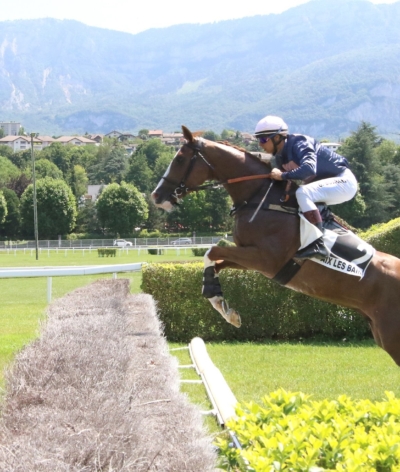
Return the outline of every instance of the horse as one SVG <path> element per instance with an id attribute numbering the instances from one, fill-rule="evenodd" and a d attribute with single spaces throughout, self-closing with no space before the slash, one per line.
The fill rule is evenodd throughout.
<path id="1" fill-rule="evenodd" d="M 215 181 L 226 189 L 233 203 L 234 222 L 233 239 L 236 246 L 225 247 L 214 245 L 204 255 L 204 279 L 203 294 L 226 320 L 238 328 L 241 322 L 239 314 L 226 303 L 218 279 L 218 273 L 225 268 L 245 269 L 259 272 L 269 279 L 274 279 L 291 289 L 328 302 L 355 310 L 367 319 L 376 343 L 390 355 L 396 364 L 400 366 L 400 260 L 391 255 L 376 251 L 361 279 L 326 267 L 308 259 L 303 262 L 299 270 L 291 272 L 295 255 L 300 245 L 299 215 L 297 211 L 289 211 L 290 204 L 282 206 L 282 196 L 285 192 L 285 183 L 271 180 L 269 174 L 271 166 L 249 152 L 205 139 L 182 125 L 185 142 L 177 152 L 151 196 L 155 206 L 170 212 L 188 193 L 215 185 L 207 181 Z M 289 276 L 281 277 L 283 268 L 289 268 Z"/>

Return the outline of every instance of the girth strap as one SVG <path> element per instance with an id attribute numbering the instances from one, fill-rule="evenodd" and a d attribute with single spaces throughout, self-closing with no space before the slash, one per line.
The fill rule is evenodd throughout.
<path id="1" fill-rule="evenodd" d="M 287 284 L 297 273 L 300 269 L 301 265 L 297 263 L 294 259 L 290 259 L 273 278 L 272 280 L 283 286 Z"/>

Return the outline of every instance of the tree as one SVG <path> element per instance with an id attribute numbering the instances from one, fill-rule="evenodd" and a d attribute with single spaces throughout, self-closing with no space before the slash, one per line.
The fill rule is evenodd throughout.
<path id="1" fill-rule="evenodd" d="M 230 205 L 228 197 L 224 189 L 214 189 L 216 190 L 194 192 L 185 197 L 181 205 L 172 212 L 167 215 L 167 221 L 172 228 L 177 228 L 181 227 L 192 232 L 199 231 L 210 233 L 217 231 L 226 231 L 230 228 L 229 211 Z"/>
<path id="2" fill-rule="evenodd" d="M 79 165 L 83 167 L 87 172 L 92 164 L 96 162 L 97 153 L 98 151 L 98 147 L 91 145 L 87 145 L 83 146 L 74 146 L 68 147 L 69 160 L 72 166 Z"/>
<path id="3" fill-rule="evenodd" d="M 73 145 L 68 145 L 66 146 L 59 142 L 53 142 L 52 144 L 41 151 L 41 157 L 46 158 L 55 164 L 63 173 L 64 178 L 67 176 L 71 169 L 72 165 L 70 151 Z"/>
<path id="4" fill-rule="evenodd" d="M 146 220 L 148 216 L 148 207 L 144 197 L 133 185 L 122 182 L 120 185 L 116 183 L 110 184 L 103 190 L 96 203 L 97 213 L 103 229 L 107 229 L 115 235 L 129 235 L 137 227 L 143 224 Z"/>
<path id="5" fill-rule="evenodd" d="M 211 141 L 215 141 L 215 142 L 220 140 L 221 139 L 220 136 L 213 131 L 212 130 L 208 130 L 203 133 L 203 137 Z"/>
<path id="6" fill-rule="evenodd" d="M 20 202 L 18 197 L 14 191 L 7 188 L 2 190 L 6 202 L 7 208 L 7 214 L 4 222 L 0 224 L 0 235 L 5 236 L 11 239 L 15 239 L 19 236 L 21 223 L 20 212 Z"/>
<path id="7" fill-rule="evenodd" d="M 13 164 L 7 157 L 0 156 L 0 188 L 6 187 L 8 183 L 12 180 L 17 178 L 21 173 L 20 169 Z"/>
<path id="8" fill-rule="evenodd" d="M 106 183 L 116 182 L 120 183 L 124 177 L 127 167 L 127 158 L 126 153 L 123 147 L 119 146 L 114 146 L 109 155 L 104 162 L 102 180 Z"/>
<path id="9" fill-rule="evenodd" d="M 137 189 L 143 193 L 150 193 L 153 189 L 153 173 L 150 169 L 148 165 L 147 160 L 144 154 L 140 153 L 139 154 L 131 156 L 128 169 L 125 178 L 126 181 L 133 184 Z"/>
<path id="10" fill-rule="evenodd" d="M 161 156 L 168 156 L 171 161 L 176 151 L 171 147 L 164 144 L 158 139 L 152 139 L 140 145 L 132 156 L 134 158 L 140 154 L 144 155 L 147 161 L 149 168 L 153 170 L 156 162 Z"/>
<path id="11" fill-rule="evenodd" d="M 63 175 L 62 171 L 52 162 L 45 158 L 41 158 L 35 162 L 35 174 L 38 179 L 48 177 L 55 179 L 62 179 Z"/>
<path id="12" fill-rule="evenodd" d="M 71 174 L 68 177 L 68 183 L 73 192 L 74 195 L 77 201 L 87 192 L 88 178 L 84 168 L 80 165 L 73 166 Z"/>
<path id="13" fill-rule="evenodd" d="M 393 164 L 397 156 L 398 148 L 394 142 L 387 140 L 383 140 L 381 144 L 376 148 L 377 157 L 381 165 L 386 165 Z"/>
<path id="14" fill-rule="evenodd" d="M 61 234 L 67 234 L 71 232 L 74 227 L 76 218 L 76 200 L 71 190 L 63 180 L 58 180 L 47 177 L 38 180 L 36 185 L 38 225 L 39 235 L 43 238 L 55 238 Z M 33 189 L 33 185 L 29 185 L 25 191 L 21 198 L 21 208 L 22 228 L 28 237 L 33 237 L 34 233 Z"/>
<path id="15" fill-rule="evenodd" d="M 149 130 L 147 129 L 143 129 L 139 130 L 138 134 L 139 138 L 141 138 L 143 140 L 147 140 L 149 136 Z"/>
<path id="16" fill-rule="evenodd" d="M 82 205 L 78 207 L 78 212 L 76 222 L 76 227 L 75 231 L 78 233 L 86 233 L 93 234 L 97 233 L 100 234 L 101 232 L 100 224 L 97 217 L 97 212 L 95 203 L 90 200 L 86 200 Z"/>
<path id="17" fill-rule="evenodd" d="M 11 147 L 3 144 L 1 144 L 0 147 L 0 156 L 3 156 L 8 158 L 13 162 L 11 158 L 12 154 L 13 156 L 13 151 Z M 0 127 L 0 129 L 2 132 L 3 130 Z"/>
<path id="18" fill-rule="evenodd" d="M 4 223 L 5 220 L 7 215 L 7 205 L 6 200 L 2 192 L 0 190 L 0 224 Z"/>
<path id="19" fill-rule="evenodd" d="M 97 152 L 95 157 L 93 161 L 91 161 L 87 170 L 89 181 L 90 183 L 95 184 L 104 181 L 104 164 L 109 157 L 113 148 L 112 140 L 106 139 L 102 145 L 97 148 Z"/>
<path id="20" fill-rule="evenodd" d="M 16 153 L 11 152 L 11 155 L 7 155 L 11 162 L 15 165 L 21 170 L 31 169 L 32 163 L 32 157 L 30 148 L 25 150 L 21 151 L 14 152 Z M 35 155 L 38 155 L 41 151 L 37 152 L 35 150 Z M 11 151 L 13 150 L 7 146 Z"/>
<path id="21" fill-rule="evenodd" d="M 389 187 L 386 183 L 383 174 L 383 167 L 378 158 L 377 149 L 382 140 L 375 131 L 375 127 L 363 121 L 358 129 L 348 138 L 344 142 L 340 149 L 340 153 L 348 159 L 352 170 L 357 178 L 359 185 L 361 195 L 365 203 L 366 207 L 364 214 L 361 218 L 355 218 L 351 223 L 361 227 L 367 227 L 375 223 L 386 221 L 394 204 L 394 199 Z"/>

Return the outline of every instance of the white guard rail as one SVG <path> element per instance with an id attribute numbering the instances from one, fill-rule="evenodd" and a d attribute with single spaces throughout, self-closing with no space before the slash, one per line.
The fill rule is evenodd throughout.
<path id="1" fill-rule="evenodd" d="M 201 376 L 209 397 L 217 413 L 217 417 L 221 425 L 225 425 L 228 420 L 236 417 L 235 408 L 237 401 L 235 397 L 219 369 L 214 365 L 207 352 L 204 341 L 198 337 L 194 337 L 189 344 L 189 349 L 192 360 L 198 374 Z"/>
<path id="2" fill-rule="evenodd" d="M 134 263 L 130 264 L 119 264 L 109 265 L 87 266 L 44 267 L 31 268 L 25 267 L 6 269 L 0 270 L 0 278 L 33 277 L 47 277 L 47 300 L 50 304 L 52 291 L 52 276 L 66 276 L 89 275 L 97 274 L 112 273 L 115 279 L 118 272 L 132 272 L 141 271 L 143 263 Z"/>

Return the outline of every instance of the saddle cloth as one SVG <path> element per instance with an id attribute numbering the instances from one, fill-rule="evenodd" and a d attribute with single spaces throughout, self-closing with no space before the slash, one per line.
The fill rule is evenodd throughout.
<path id="1" fill-rule="evenodd" d="M 326 246 L 331 252 L 330 256 L 323 259 L 316 257 L 311 259 L 315 262 L 337 271 L 362 278 L 375 253 L 375 249 L 370 245 L 361 239 L 349 230 L 344 228 L 331 218 L 329 218 L 323 223 L 325 231 L 323 237 L 324 242 Z M 315 240 L 322 236 L 322 232 L 317 227 L 312 224 L 299 212 L 300 220 L 300 230 L 301 244 L 300 249 L 307 246 Z"/>

